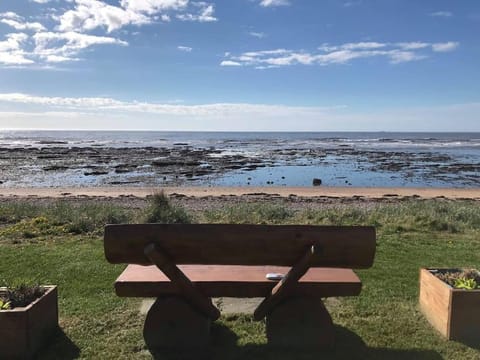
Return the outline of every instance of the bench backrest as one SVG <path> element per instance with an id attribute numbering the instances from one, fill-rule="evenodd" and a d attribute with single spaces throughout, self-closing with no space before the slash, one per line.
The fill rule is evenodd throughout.
<path id="1" fill-rule="evenodd" d="M 321 254 L 314 259 L 311 267 L 334 267 L 358 269 L 370 267 L 373 262 L 376 244 L 375 228 L 371 227 L 290 225 L 203 224 L 129 224 L 127 225 L 107 225 L 105 229 L 104 246 L 107 260 L 112 263 L 127 263 L 145 265 L 151 265 L 150 261 L 144 254 L 144 249 L 148 244 L 155 243 L 177 264 L 262 265 L 290 266 L 296 262 L 311 245 L 320 245 Z"/>

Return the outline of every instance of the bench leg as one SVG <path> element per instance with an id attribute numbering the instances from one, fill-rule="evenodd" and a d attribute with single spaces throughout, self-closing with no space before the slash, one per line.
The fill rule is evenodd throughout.
<path id="1" fill-rule="evenodd" d="M 207 317 L 191 307 L 183 298 L 177 296 L 161 297 L 156 300 L 148 312 L 144 326 L 143 335 L 148 348 L 152 350 L 173 349 L 192 349 L 205 348 L 209 345 L 211 320 Z"/>
<path id="2" fill-rule="evenodd" d="M 331 317 L 321 300 L 317 298 L 303 297 L 295 297 L 286 299 L 272 309 L 266 318 L 266 324 L 267 338 L 270 345 L 281 347 L 301 347 L 320 348 L 333 345 L 334 341 L 334 329 Z"/>

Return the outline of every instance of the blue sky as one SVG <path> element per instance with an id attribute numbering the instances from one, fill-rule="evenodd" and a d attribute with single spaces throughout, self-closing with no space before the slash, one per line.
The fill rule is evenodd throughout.
<path id="1" fill-rule="evenodd" d="M 428 1 L 382 0 L 222 0 L 212 1 L 168 0 L 1 0 L 0 5 L 0 128 L 89 129 L 344 131 L 480 131 L 480 2 L 475 0 L 432 0 Z"/>

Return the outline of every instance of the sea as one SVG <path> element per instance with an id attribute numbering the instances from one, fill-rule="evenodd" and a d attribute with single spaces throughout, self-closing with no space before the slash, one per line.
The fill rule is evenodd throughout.
<path id="1" fill-rule="evenodd" d="M 143 186 L 183 185 L 188 186 L 313 186 L 313 179 L 319 179 L 322 186 L 395 187 L 440 187 L 471 188 L 480 187 L 480 133 L 453 133 L 361 132 L 184 132 L 138 131 L 0 131 L 0 187 L 114 186 L 118 185 Z M 148 161 L 137 163 L 131 171 L 120 174 L 113 169 L 121 163 L 116 154 L 128 154 L 144 148 L 152 149 L 160 148 L 178 155 L 178 149 L 186 149 L 182 154 L 198 150 L 200 167 L 211 170 L 197 176 L 195 170 L 184 178 L 181 174 L 173 176 L 175 168 L 165 176 L 159 176 L 161 171 Z M 100 150 L 112 154 L 100 164 L 93 164 L 91 159 L 80 164 L 59 166 L 57 171 L 44 171 L 48 156 L 38 157 L 38 149 L 51 153 L 56 151 L 64 156 L 51 157 L 54 165 L 69 163 L 73 150 L 86 148 Z M 97 176 L 87 176 L 84 167 L 103 167 Z M 232 159 L 244 161 L 241 166 L 226 166 Z M 258 166 L 249 166 L 249 161 L 254 161 Z M 125 163 L 125 155 L 121 155 L 121 162 Z M 217 161 L 224 156 L 225 162 Z"/>

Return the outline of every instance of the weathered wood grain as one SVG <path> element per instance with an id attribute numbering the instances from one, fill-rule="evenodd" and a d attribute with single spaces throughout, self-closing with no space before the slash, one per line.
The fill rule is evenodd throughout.
<path id="1" fill-rule="evenodd" d="M 191 305 L 211 319 L 216 321 L 220 316 L 220 311 L 212 304 L 211 300 L 200 292 L 177 266 L 154 244 L 151 244 L 146 247 L 144 251 L 149 260 L 154 264 L 162 271 L 179 290 L 180 292 Z"/>
<path id="2" fill-rule="evenodd" d="M 315 256 L 319 256 L 322 250 L 317 246 L 314 245 L 309 247 L 303 256 L 299 259 L 285 276 L 272 290 L 271 294 L 264 299 L 259 305 L 254 312 L 254 319 L 258 321 L 264 318 L 269 311 L 274 307 L 286 296 L 291 292 L 298 282 L 299 279 L 308 271 Z"/>
<path id="3" fill-rule="evenodd" d="M 372 265 L 375 253 L 375 229 L 371 227 L 352 227 L 289 225 L 270 226 L 266 225 L 220 224 L 135 224 L 136 225 L 108 225 L 105 229 L 104 246 L 107 260 L 112 263 L 125 263 L 149 265 L 150 261 L 144 254 L 143 250 L 150 242 L 160 246 L 176 264 L 260 265 L 290 266 L 304 253 L 306 246 L 319 245 L 324 252 L 312 262 L 312 267 L 367 268 Z"/>
<path id="4" fill-rule="evenodd" d="M 0 359 L 34 359 L 38 350 L 45 346 L 49 339 L 58 328 L 58 323 L 57 286 L 46 286 L 47 291 L 39 298 L 25 307 L 20 307 L 9 310 L 0 311 Z"/>
<path id="5" fill-rule="evenodd" d="M 423 312 L 427 319 L 444 337 L 449 338 L 449 318 L 451 295 L 451 290 L 449 286 L 429 272 L 427 269 L 420 269 L 420 287 L 419 304 L 422 312 Z"/>
<path id="6" fill-rule="evenodd" d="M 266 273 L 281 273 L 286 274 L 290 269 L 289 267 L 267 266 L 212 265 L 180 265 L 179 269 L 184 273 L 201 293 L 209 297 L 234 297 L 243 298 L 268 296 L 277 282 L 266 279 Z M 357 275 L 349 269 L 325 268 L 311 268 L 300 280 L 293 290 L 291 295 L 303 295 L 315 297 L 346 296 L 357 296 L 361 291 L 361 282 Z M 164 295 L 180 293 L 178 287 L 173 283 L 156 266 L 129 265 L 115 282 L 115 289 L 118 296 L 127 297 L 156 297 Z"/>
<path id="7" fill-rule="evenodd" d="M 431 325 L 441 333 L 446 339 L 461 341 L 471 344 L 480 345 L 480 290 L 468 290 L 454 289 L 435 276 L 427 269 L 420 269 L 420 293 L 419 300 L 420 308 Z"/>

